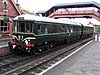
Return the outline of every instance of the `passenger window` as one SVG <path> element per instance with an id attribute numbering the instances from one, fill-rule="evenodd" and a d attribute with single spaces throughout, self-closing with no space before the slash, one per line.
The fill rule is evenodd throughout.
<path id="1" fill-rule="evenodd" d="M 73 29 L 71 27 L 71 32 L 73 32 Z"/>
<path id="2" fill-rule="evenodd" d="M 69 32 L 70 31 L 68 26 L 66 26 L 66 30 L 68 34 Z"/>
<path id="3" fill-rule="evenodd" d="M 71 32 L 71 28 L 72 27 L 68 26 L 68 31 Z"/>
<path id="4" fill-rule="evenodd" d="M 44 34 L 48 34 L 48 28 L 46 26 Z"/>
<path id="5" fill-rule="evenodd" d="M 38 34 L 41 34 L 41 27 L 42 26 L 38 25 Z"/>
<path id="6" fill-rule="evenodd" d="M 73 26 L 71 26 L 71 32 L 73 32 Z"/>
<path id="7" fill-rule="evenodd" d="M 30 31 L 29 26 L 31 25 L 28 23 L 26 23 L 26 32 L 29 33 Z"/>
<path id="8" fill-rule="evenodd" d="M 25 22 L 19 22 L 19 32 L 25 32 Z"/>

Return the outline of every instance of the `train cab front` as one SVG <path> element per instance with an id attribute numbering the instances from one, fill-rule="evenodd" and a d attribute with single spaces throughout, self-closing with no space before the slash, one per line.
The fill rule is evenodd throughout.
<path id="1" fill-rule="evenodd" d="M 33 47 L 34 49 L 35 44 L 31 42 L 36 38 L 26 38 L 20 42 L 15 40 L 14 38 L 13 41 L 8 43 L 9 47 L 9 49 L 11 52 L 18 53 L 26 52 L 30 52 Z"/>

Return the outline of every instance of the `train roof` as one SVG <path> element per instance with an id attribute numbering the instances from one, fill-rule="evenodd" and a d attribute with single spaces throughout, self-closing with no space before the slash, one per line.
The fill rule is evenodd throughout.
<path id="1" fill-rule="evenodd" d="M 95 27 L 92 25 L 82 25 L 85 27 Z"/>
<path id="2" fill-rule="evenodd" d="M 24 14 L 20 15 L 14 18 L 14 20 L 22 20 L 35 21 L 47 22 L 56 23 L 60 23 L 73 25 L 77 25 L 81 26 L 81 23 L 79 23 L 67 20 L 61 19 L 55 19 L 46 17 L 38 16 L 30 14 Z M 93 27 L 95 26 L 89 25 L 84 25 L 83 26 L 89 27 Z"/>
<path id="3" fill-rule="evenodd" d="M 65 20 L 67 21 L 59 19 L 55 19 L 51 18 L 38 16 L 29 14 L 23 14 L 21 15 L 20 15 L 14 18 L 14 20 L 31 20 L 29 21 L 33 20 L 31 21 L 38 21 L 47 22 L 60 23 L 67 24 L 78 25 L 82 25 L 80 23 L 72 22 L 73 21 L 69 21 Z"/>

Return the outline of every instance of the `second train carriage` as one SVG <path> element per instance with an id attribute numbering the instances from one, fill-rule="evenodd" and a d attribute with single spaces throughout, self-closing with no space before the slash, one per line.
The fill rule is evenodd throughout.
<path id="1" fill-rule="evenodd" d="M 12 36 L 13 34 L 13 41 L 11 42 L 9 42 L 9 46 L 11 51 L 18 52 L 28 52 L 36 54 L 40 53 L 42 51 L 47 50 L 51 48 L 55 45 L 62 42 L 69 42 L 81 39 L 83 35 L 86 36 L 90 35 L 94 32 L 89 31 L 91 32 L 88 31 L 88 32 L 89 33 L 85 32 L 87 27 L 85 25 L 85 27 L 81 24 L 70 22 L 68 22 L 60 20 L 54 19 L 43 17 L 42 17 L 26 14 L 18 16 L 14 19 L 13 31 L 14 29 Z M 90 27 L 89 30 L 92 30 L 90 29 L 94 27 Z"/>
<path id="2" fill-rule="evenodd" d="M 82 32 L 83 30 L 82 38 L 91 37 L 93 35 L 94 31 L 94 27 L 89 25 L 86 25 L 82 26 Z"/>

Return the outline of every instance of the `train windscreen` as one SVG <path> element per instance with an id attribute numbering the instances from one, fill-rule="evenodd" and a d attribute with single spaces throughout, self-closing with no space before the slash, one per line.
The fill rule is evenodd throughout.
<path id="1" fill-rule="evenodd" d="M 34 27 L 34 22 L 32 21 L 14 21 L 14 23 L 13 27 L 14 25 L 13 30 L 15 32 L 20 32 L 29 33 L 33 33 Z"/>

